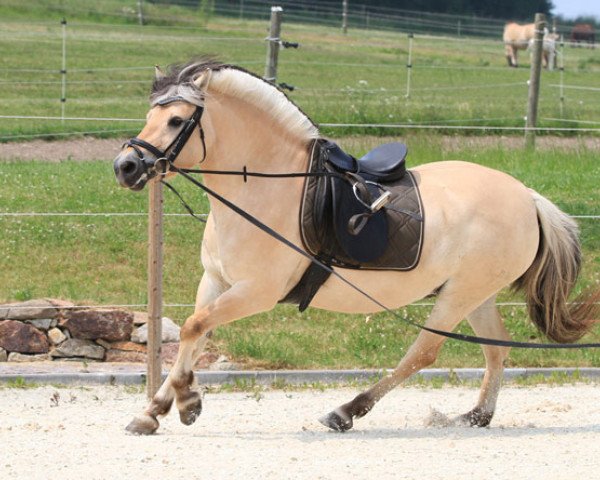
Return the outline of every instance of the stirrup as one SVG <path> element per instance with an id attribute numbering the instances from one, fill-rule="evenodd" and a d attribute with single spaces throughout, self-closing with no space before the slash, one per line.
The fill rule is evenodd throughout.
<path id="1" fill-rule="evenodd" d="M 371 211 L 371 213 L 375 213 L 378 211 L 390 202 L 392 193 L 388 190 L 383 189 L 379 184 L 370 181 L 366 181 L 365 184 L 370 184 L 375 186 L 383 190 L 383 193 L 370 204 L 367 203 L 361 198 L 359 188 L 359 182 L 353 183 L 353 192 L 356 198 L 360 203 Z"/>

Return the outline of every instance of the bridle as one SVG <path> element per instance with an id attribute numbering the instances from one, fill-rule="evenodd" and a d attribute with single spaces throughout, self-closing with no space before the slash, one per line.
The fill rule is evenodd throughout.
<path id="1" fill-rule="evenodd" d="M 142 163 L 144 167 L 144 173 L 139 181 L 146 181 L 160 174 L 163 175 L 170 170 L 174 162 L 188 141 L 197 126 L 199 129 L 199 133 L 203 148 L 203 156 L 200 164 L 206 159 L 206 149 L 204 131 L 201 124 L 201 119 L 205 107 L 197 105 L 195 110 L 191 117 L 187 120 L 178 134 L 163 151 L 150 143 L 137 137 L 130 138 L 123 146 L 132 147 Z M 178 101 L 186 101 L 182 96 L 174 96 L 162 100 L 156 103 L 156 105 L 163 106 Z M 141 148 L 145 149 L 152 154 L 155 158 L 150 158 L 144 155 Z"/>

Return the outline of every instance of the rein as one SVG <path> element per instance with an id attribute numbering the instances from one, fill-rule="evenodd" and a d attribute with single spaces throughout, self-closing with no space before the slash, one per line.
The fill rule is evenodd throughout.
<path id="1" fill-rule="evenodd" d="M 191 173 L 243 176 L 246 183 L 248 177 L 277 178 L 303 177 L 329 175 L 335 175 L 335 173 L 326 172 L 273 174 L 256 172 L 248 172 L 245 166 L 242 171 L 228 171 L 197 169 L 180 169 L 174 165 L 174 161 L 191 135 L 196 126 L 199 126 L 204 152 L 202 162 L 206 156 L 206 149 L 203 132 L 200 122 L 203 108 L 198 106 L 192 116 L 186 123 L 182 130 L 164 152 L 150 144 L 136 137 L 129 140 L 126 144 L 134 148 L 146 166 L 149 172 L 153 172 L 153 176 L 159 174 L 164 175 L 169 171 L 178 173 L 190 182 L 258 228 L 340 280 L 354 290 L 397 319 L 421 330 L 441 336 L 473 344 L 517 348 L 540 349 L 565 349 L 600 348 L 600 343 L 581 343 L 577 344 L 555 343 L 535 343 L 493 339 L 435 329 L 403 317 L 351 282 L 331 267 L 310 254 L 238 206 L 216 192 L 193 177 Z M 162 178 L 161 182 L 174 192 L 190 215 L 201 222 L 206 223 L 204 219 L 200 218 L 186 202 L 178 191 Z M 140 145 L 158 157 L 150 167 L 150 159 L 146 159 L 136 146 Z M 167 158 L 165 152 L 175 145 Z"/>

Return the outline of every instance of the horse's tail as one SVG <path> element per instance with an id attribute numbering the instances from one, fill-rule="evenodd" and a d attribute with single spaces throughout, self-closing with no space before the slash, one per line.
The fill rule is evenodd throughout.
<path id="1" fill-rule="evenodd" d="M 533 199 L 536 207 L 540 232 L 540 240 L 537 254 L 533 262 L 526 272 L 514 283 L 513 287 L 524 291 L 530 316 L 540 331 L 550 339 L 562 343 L 575 342 L 588 332 L 598 320 L 598 307 L 596 303 L 600 298 L 600 290 L 582 295 L 569 305 L 567 300 L 575 284 L 581 268 L 581 251 L 578 227 L 574 220 L 547 199 L 532 190 Z"/>

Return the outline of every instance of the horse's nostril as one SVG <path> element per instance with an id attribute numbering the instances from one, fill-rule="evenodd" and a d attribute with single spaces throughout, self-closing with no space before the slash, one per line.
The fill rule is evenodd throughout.
<path id="1" fill-rule="evenodd" d="M 128 175 L 136 171 L 137 166 L 136 162 L 129 160 L 126 161 L 121 164 L 121 171 L 126 175 Z"/>

